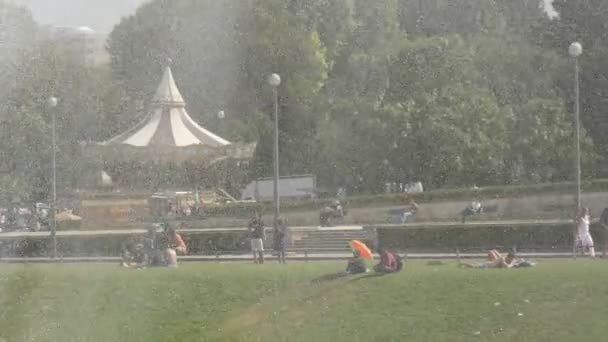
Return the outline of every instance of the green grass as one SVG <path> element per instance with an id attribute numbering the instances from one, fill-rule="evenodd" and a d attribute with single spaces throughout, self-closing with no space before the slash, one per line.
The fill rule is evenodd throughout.
<path id="1" fill-rule="evenodd" d="M 111 265 L 6 265 L 0 266 L 0 341 L 322 341 L 600 341 L 608 339 L 605 321 L 608 316 L 608 265 L 601 261 L 547 261 L 532 269 L 506 270 L 479 270 L 459 269 L 455 265 L 429 266 L 422 263 L 409 263 L 403 273 L 381 277 L 357 279 L 345 278 L 321 282 L 311 282 L 321 275 L 341 270 L 343 263 L 274 265 L 216 264 L 186 264 L 175 270 L 167 269 L 127 270 Z"/>

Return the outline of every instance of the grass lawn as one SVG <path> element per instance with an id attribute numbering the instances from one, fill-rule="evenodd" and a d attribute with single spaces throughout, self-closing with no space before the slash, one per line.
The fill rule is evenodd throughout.
<path id="1" fill-rule="evenodd" d="M 608 264 L 601 261 L 573 261 L 545 261 L 535 268 L 514 270 L 481 270 L 459 269 L 455 265 L 429 266 L 423 263 L 409 263 L 403 273 L 383 277 L 347 278 L 318 282 L 311 281 L 322 275 L 343 269 L 343 263 L 292 264 L 284 267 L 274 264 L 260 266 L 241 264 L 184 264 L 178 269 L 125 270 L 113 265 L 0 265 L 0 341 L 163 341 L 499 341 L 608 341 Z"/>

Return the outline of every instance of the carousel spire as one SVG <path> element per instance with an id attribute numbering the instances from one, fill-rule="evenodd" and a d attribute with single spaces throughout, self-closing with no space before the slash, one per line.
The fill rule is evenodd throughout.
<path id="1" fill-rule="evenodd" d="M 162 105 L 174 107 L 185 107 L 185 102 L 176 84 L 171 70 L 172 60 L 169 58 L 162 78 L 152 102 L 155 105 Z"/>
<path id="2" fill-rule="evenodd" d="M 168 64 L 156 92 L 152 100 L 149 114 L 142 122 L 126 132 L 102 144 L 105 145 L 129 145 L 139 147 L 184 147 L 196 145 L 213 148 L 229 145 L 230 142 L 218 136 L 196 123 L 189 115 L 186 110 L 186 104 L 175 82 L 170 65 L 172 61 L 168 60 Z"/>

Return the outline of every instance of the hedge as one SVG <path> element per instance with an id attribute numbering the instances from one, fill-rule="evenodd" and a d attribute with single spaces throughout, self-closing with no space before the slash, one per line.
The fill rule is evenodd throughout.
<path id="1" fill-rule="evenodd" d="M 470 200 L 475 197 L 482 198 L 514 198 L 529 195 L 536 195 L 544 193 L 566 193 L 574 190 L 574 183 L 570 182 L 551 183 L 515 186 L 492 186 L 475 189 L 467 188 L 443 190 L 435 190 L 416 194 L 398 193 L 347 197 L 344 201 L 348 208 L 355 208 L 386 205 L 397 205 L 406 203 L 412 200 L 420 203 L 445 200 Z M 206 217 L 249 217 L 256 212 L 265 213 L 272 213 L 272 203 L 268 202 L 258 203 L 237 203 L 218 206 L 208 206 L 202 215 L 193 215 L 191 219 L 200 219 Z M 281 208 L 283 212 L 317 210 L 332 203 L 334 199 L 317 199 L 319 200 L 281 201 Z M 608 191 L 608 179 L 582 182 L 582 191 L 593 192 L 601 192 Z"/>
<path id="2" fill-rule="evenodd" d="M 518 250 L 567 251 L 572 251 L 574 235 L 574 227 L 572 223 L 568 224 L 513 226 L 498 227 L 486 226 L 463 226 L 430 228 L 426 227 L 411 228 L 399 227 L 375 227 L 379 245 L 394 249 L 411 252 L 452 252 L 459 250 L 463 252 L 468 251 L 483 251 L 496 248 L 504 250 L 514 248 Z M 592 225 L 591 232 L 596 246 L 603 246 L 605 238 L 604 229 L 599 225 Z"/>
<path id="3" fill-rule="evenodd" d="M 125 244 L 143 242 L 143 235 L 109 235 L 105 236 L 57 236 L 57 253 L 63 257 L 81 257 L 120 256 Z M 182 235 L 188 246 L 189 254 L 196 255 L 213 255 L 219 252 L 244 252 L 249 251 L 249 242 L 246 231 L 239 231 L 235 232 L 227 232 L 193 233 L 183 232 Z M 36 238 L 27 238 L 11 241 L 0 241 L 0 257 L 41 257 L 50 255 L 51 247 L 49 237 Z M 271 234 L 269 234 L 269 241 L 271 241 Z"/>
<path id="4" fill-rule="evenodd" d="M 571 251 L 573 240 L 573 224 L 531 225 L 523 226 L 480 226 L 465 225 L 434 227 L 377 226 L 365 228 L 376 234 L 378 244 L 393 249 L 408 252 L 432 252 L 477 251 L 498 248 L 503 250 L 514 248 L 520 250 Z M 84 257 L 119 256 L 126 242 L 138 243 L 144 236 L 110 235 L 108 236 L 58 236 L 58 254 L 64 257 Z M 190 255 L 211 255 L 228 252 L 249 252 L 249 244 L 247 231 L 237 231 L 213 232 L 189 232 L 185 231 L 181 233 L 188 245 Z M 29 238 L 13 241 L 0 241 L 0 256 L 31 257 L 48 256 L 50 249 L 49 238 Z M 591 230 L 596 246 L 602 246 L 605 240 L 604 231 L 599 225 L 592 225 Z M 267 235 L 267 245 L 272 239 L 272 234 Z"/>

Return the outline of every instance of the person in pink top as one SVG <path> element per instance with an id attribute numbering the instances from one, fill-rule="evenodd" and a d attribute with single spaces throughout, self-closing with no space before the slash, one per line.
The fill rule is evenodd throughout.
<path id="1" fill-rule="evenodd" d="M 164 252 L 168 267 L 177 267 L 177 255 L 185 255 L 187 252 L 187 248 L 185 243 L 180 234 L 173 228 L 168 228 L 166 235 L 167 242 L 167 246 Z"/>
<path id="2" fill-rule="evenodd" d="M 395 255 L 396 254 L 390 252 L 384 248 L 380 248 L 379 251 L 381 260 L 379 264 L 374 267 L 374 271 L 378 273 L 393 273 L 398 271 L 401 269 L 399 256 Z"/>

